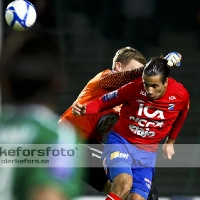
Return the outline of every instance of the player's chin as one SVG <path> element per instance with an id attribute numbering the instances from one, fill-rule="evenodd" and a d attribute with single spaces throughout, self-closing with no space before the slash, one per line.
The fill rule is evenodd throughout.
<path id="1" fill-rule="evenodd" d="M 148 98 L 151 102 L 152 101 L 155 99 L 151 96 L 148 96 Z"/>
<path id="2" fill-rule="evenodd" d="M 156 96 L 148 96 L 149 99 L 153 101 L 154 100 L 158 99 L 160 97 Z"/>

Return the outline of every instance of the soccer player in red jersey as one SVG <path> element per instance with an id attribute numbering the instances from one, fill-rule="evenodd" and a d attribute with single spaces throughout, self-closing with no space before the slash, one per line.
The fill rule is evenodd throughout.
<path id="1" fill-rule="evenodd" d="M 103 163 L 109 179 L 113 184 L 112 189 L 105 200 L 114 199 L 124 199 L 128 197 L 129 200 L 140 200 L 147 199 L 150 190 L 156 159 L 156 151 L 160 141 L 167 136 L 167 140 L 163 146 L 163 154 L 166 159 L 171 159 L 174 153 L 174 143 L 185 120 L 189 109 L 189 95 L 186 89 L 179 83 L 170 77 L 170 69 L 167 60 L 162 58 L 153 58 L 145 66 L 141 77 L 115 91 L 108 93 L 96 100 L 92 101 L 87 104 L 81 105 L 74 111 L 75 115 L 92 114 L 103 111 L 118 105 L 124 104 L 120 111 L 120 116 L 113 130 L 109 134 L 102 157 Z"/>
<path id="2" fill-rule="evenodd" d="M 111 128 L 116 122 L 118 118 L 120 107 L 111 108 L 111 109 L 91 115 L 87 115 L 76 117 L 72 114 L 72 109 L 81 104 L 87 103 L 93 100 L 96 100 L 109 91 L 112 91 L 139 77 L 141 77 L 146 61 L 145 57 L 138 51 L 130 47 L 125 47 L 118 50 L 115 55 L 113 59 L 112 70 L 108 69 L 101 72 L 91 79 L 81 92 L 76 100 L 71 107 L 64 112 L 60 119 L 59 123 L 66 120 L 71 122 L 77 129 L 77 130 L 82 136 L 88 140 L 87 143 L 89 143 L 88 147 L 88 151 L 90 151 L 91 157 L 91 163 L 95 163 L 96 167 L 86 168 L 86 173 L 88 176 L 82 179 L 89 184 L 94 188 L 101 192 L 107 193 L 110 188 L 109 182 L 108 185 L 106 184 L 108 179 L 107 178 L 102 167 L 101 157 L 103 148 L 99 144 L 102 140 L 102 136 L 104 136 Z M 171 66 L 175 66 L 178 65 L 181 57 L 178 53 L 172 51 L 166 58 Z M 98 174 L 100 178 L 96 181 L 96 175 Z M 100 167 L 101 168 L 96 168 L 98 162 Z M 94 147 L 94 143 L 99 145 L 97 145 Z M 156 194 L 156 188 L 155 191 Z"/>

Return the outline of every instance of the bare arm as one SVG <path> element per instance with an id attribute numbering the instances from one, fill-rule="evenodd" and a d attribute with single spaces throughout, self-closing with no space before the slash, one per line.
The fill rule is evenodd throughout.
<path id="1" fill-rule="evenodd" d="M 174 149 L 174 145 L 172 145 L 176 142 L 175 141 L 174 139 L 167 138 L 167 139 L 163 145 L 162 147 L 163 153 L 163 157 L 167 159 L 171 160 L 172 157 L 175 153 Z"/>

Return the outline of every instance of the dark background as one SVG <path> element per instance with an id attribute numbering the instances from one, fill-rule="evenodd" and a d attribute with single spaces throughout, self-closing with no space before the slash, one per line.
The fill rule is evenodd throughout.
<path id="1" fill-rule="evenodd" d="M 191 103 L 189 114 L 177 140 L 179 144 L 200 144 L 200 105 L 199 107 L 200 98 L 200 0 L 194 0 L 187 1 L 179 0 L 101 0 L 97 1 L 91 0 L 30 0 L 35 5 L 37 12 L 37 20 L 34 26 L 30 30 L 23 32 L 17 32 L 12 30 L 6 23 L 4 19 L 4 10 L 10 1 L 3 0 L 3 40 L 1 61 L 2 81 L 14 71 L 32 76 L 43 77 L 55 75 L 55 89 L 50 96 L 41 95 L 41 98 L 53 98 L 55 105 L 54 109 L 60 115 L 68 108 L 88 81 L 99 72 L 107 68 L 111 68 L 113 56 L 118 49 L 125 46 L 130 46 L 139 50 L 148 58 L 155 56 L 165 55 L 171 51 L 176 51 L 181 53 L 183 57 L 182 62 L 180 67 L 172 69 L 172 77 L 184 84 L 190 93 Z M 191 195 L 200 195 L 200 168 L 182 168 L 157 168 L 156 181 L 160 196 Z M 12 103 L 13 99 L 6 84 L 2 84 L 2 103 Z M 32 91 L 31 82 L 27 85 L 22 85 L 19 89 L 19 94 L 24 95 L 23 88 L 29 87 Z M 86 194 L 100 194 L 88 187 L 87 186 Z M 199 159 L 197 155 L 190 156 Z"/>

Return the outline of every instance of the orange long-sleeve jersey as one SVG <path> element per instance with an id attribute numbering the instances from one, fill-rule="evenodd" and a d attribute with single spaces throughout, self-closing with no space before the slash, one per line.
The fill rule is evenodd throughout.
<path id="1" fill-rule="evenodd" d="M 129 71 L 121 72 L 118 73 L 112 70 L 107 69 L 97 74 L 94 78 L 90 80 L 84 88 L 76 99 L 79 103 L 84 104 L 94 100 L 98 99 L 109 91 L 112 91 L 128 83 L 141 76 L 144 67 L 137 69 Z M 64 112 L 60 118 L 59 122 L 62 122 L 64 120 L 70 121 L 76 128 L 83 138 L 92 138 L 100 142 L 103 134 L 109 131 L 116 122 L 117 122 L 119 113 L 120 107 L 116 107 L 109 110 L 94 114 L 91 115 L 75 116 L 72 113 L 72 106 Z"/>

